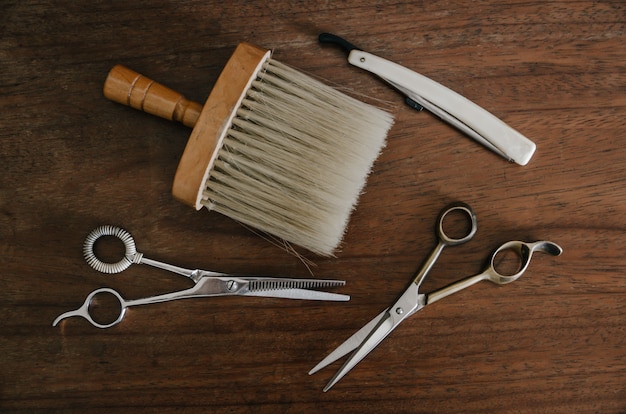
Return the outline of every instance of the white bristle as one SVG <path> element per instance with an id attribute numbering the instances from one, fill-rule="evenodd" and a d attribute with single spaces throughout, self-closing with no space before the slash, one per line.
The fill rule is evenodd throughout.
<path id="1" fill-rule="evenodd" d="M 203 194 L 202 204 L 211 210 L 217 211 L 245 224 L 303 247 L 321 255 L 331 255 L 341 241 L 351 213 L 363 188 L 372 165 L 384 145 L 386 136 L 393 122 L 391 115 L 377 108 L 350 97 L 270 58 L 248 91 L 223 141 L 209 175 Z"/>

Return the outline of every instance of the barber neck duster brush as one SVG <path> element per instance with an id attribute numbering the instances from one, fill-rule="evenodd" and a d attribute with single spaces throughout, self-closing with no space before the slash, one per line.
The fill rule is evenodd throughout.
<path id="1" fill-rule="evenodd" d="M 387 134 L 393 122 L 392 116 L 386 112 L 344 94 L 271 58 L 271 52 L 242 42 L 236 49 L 215 84 L 204 106 L 188 100 L 183 96 L 137 73 L 118 65 L 111 70 L 104 86 L 104 94 L 109 99 L 164 118 L 181 122 L 193 129 L 179 164 L 173 183 L 173 196 L 198 210 L 203 207 L 216 211 L 244 224 L 324 256 L 331 256 L 341 241 L 351 213 L 357 202 L 373 163 L 384 145 Z"/>

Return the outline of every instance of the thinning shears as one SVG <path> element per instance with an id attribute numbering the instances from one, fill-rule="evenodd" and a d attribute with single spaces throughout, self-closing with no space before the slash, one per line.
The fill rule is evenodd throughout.
<path id="1" fill-rule="evenodd" d="M 126 230 L 113 226 L 101 226 L 92 231 L 86 238 L 83 249 L 84 256 L 89 265 L 98 271 L 110 274 L 122 272 L 132 264 L 145 264 L 172 272 L 189 278 L 195 283 L 193 287 L 179 291 L 135 300 L 126 300 L 116 290 L 109 288 L 99 288 L 90 293 L 80 308 L 64 313 L 55 319 L 53 327 L 66 318 L 77 316 L 82 317 L 98 328 L 108 328 L 121 322 L 128 307 L 164 302 L 178 299 L 234 295 L 313 300 L 336 301 L 347 301 L 351 298 L 347 295 L 313 290 L 316 289 L 343 286 L 346 281 L 339 280 L 305 279 L 235 276 L 224 273 L 197 269 L 192 270 L 145 258 L 142 253 L 137 252 L 133 237 Z M 114 236 L 121 240 L 125 247 L 125 255 L 119 262 L 109 263 L 101 261 L 94 252 L 94 243 L 103 236 Z M 116 319 L 108 323 L 96 322 L 90 312 L 90 306 L 97 296 L 109 294 L 115 297 L 119 303 L 119 314 Z"/>
<path id="2" fill-rule="evenodd" d="M 546 253 L 557 256 L 562 253 L 561 247 L 554 243 L 547 241 L 539 241 L 532 243 L 527 243 L 519 241 L 510 241 L 503 244 L 492 254 L 490 263 L 484 272 L 461 280 L 443 288 L 427 294 L 419 292 L 420 285 L 438 258 L 444 247 L 460 245 L 472 239 L 477 230 L 477 222 L 475 214 L 469 205 L 462 203 L 455 203 L 443 210 L 439 215 L 437 229 L 438 244 L 432 252 L 409 286 L 396 302 L 373 319 L 333 351 L 311 370 L 309 374 L 315 373 L 351 352 L 352 353 L 323 390 L 328 390 L 342 378 L 363 359 L 398 326 L 409 317 L 426 306 L 479 282 L 485 280 L 501 285 L 515 281 L 525 272 L 535 251 Z M 458 238 L 451 237 L 444 231 L 444 219 L 456 210 L 467 215 L 470 223 L 469 232 L 462 237 Z M 496 256 L 503 251 L 512 251 L 519 257 L 519 269 L 515 274 L 509 275 L 500 274 L 496 269 L 495 260 Z"/>

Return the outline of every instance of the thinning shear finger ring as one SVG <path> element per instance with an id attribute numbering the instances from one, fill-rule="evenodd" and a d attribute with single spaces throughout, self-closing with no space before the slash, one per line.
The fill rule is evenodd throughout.
<path id="1" fill-rule="evenodd" d="M 95 229 L 87 236 L 83 246 L 83 250 L 84 258 L 91 267 L 100 272 L 110 274 L 114 274 L 119 273 L 127 269 L 131 264 L 136 263 L 140 260 L 142 255 L 137 252 L 135 242 L 131 234 L 125 230 L 115 226 L 105 225 Z M 125 249 L 125 253 L 123 258 L 117 262 L 113 263 L 104 262 L 97 257 L 94 250 L 94 246 L 97 240 L 106 236 L 113 236 L 120 240 L 124 245 Z"/>

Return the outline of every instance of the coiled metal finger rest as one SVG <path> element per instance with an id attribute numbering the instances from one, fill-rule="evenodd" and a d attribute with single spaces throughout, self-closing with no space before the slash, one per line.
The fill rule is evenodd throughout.
<path id="1" fill-rule="evenodd" d="M 112 225 L 104 225 L 95 229 L 87 236 L 83 246 L 83 250 L 84 258 L 91 267 L 100 272 L 108 274 L 114 274 L 119 273 L 127 269 L 131 264 L 140 262 L 143 255 L 137 252 L 135 242 L 130 233 L 123 229 Z M 117 238 L 124 244 L 125 252 L 124 257 L 117 262 L 113 263 L 104 262 L 97 257 L 94 250 L 95 244 L 99 239 L 106 236 L 112 236 Z"/>

